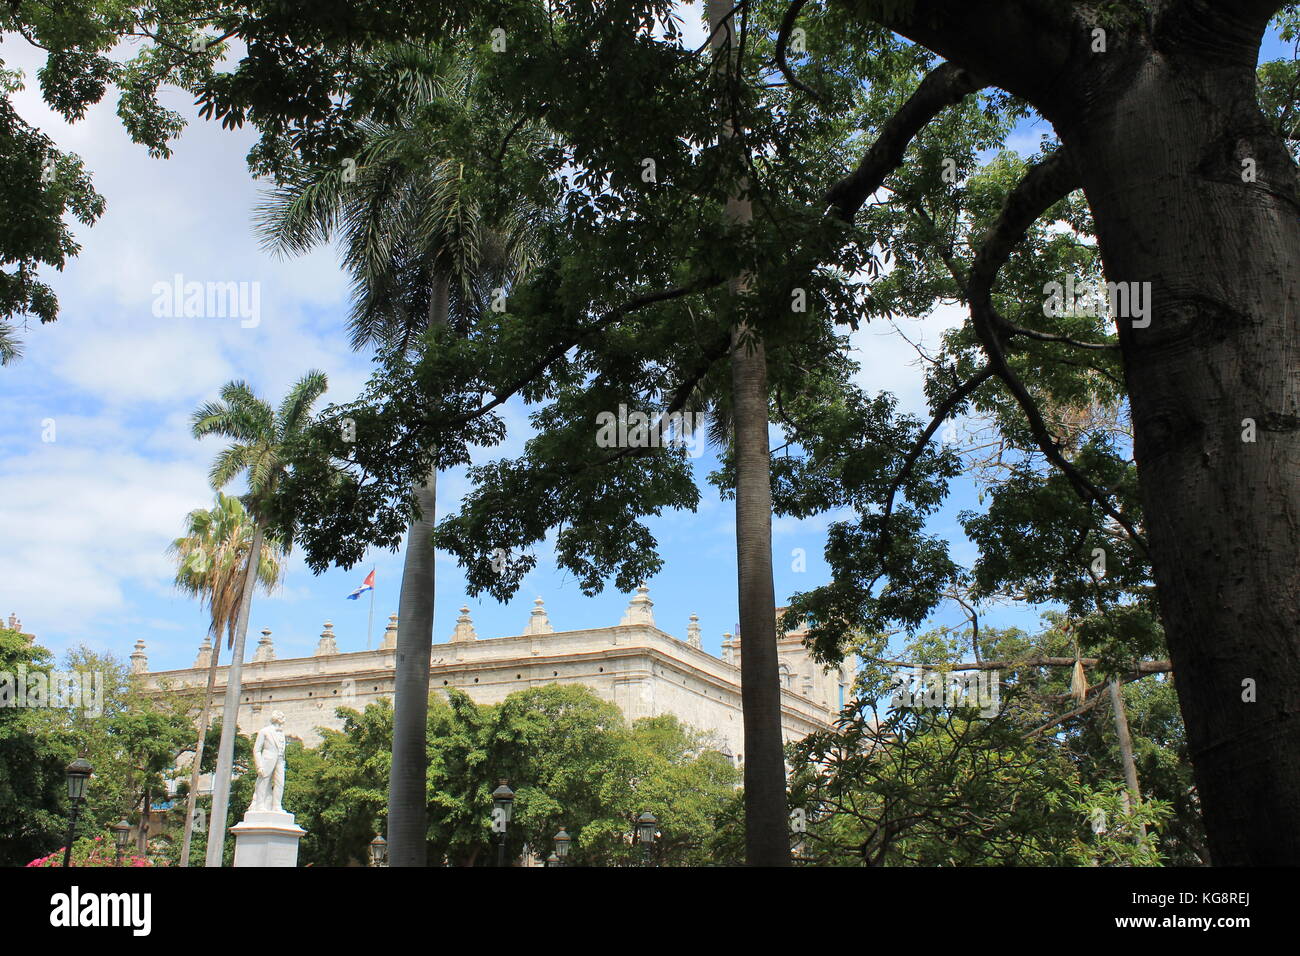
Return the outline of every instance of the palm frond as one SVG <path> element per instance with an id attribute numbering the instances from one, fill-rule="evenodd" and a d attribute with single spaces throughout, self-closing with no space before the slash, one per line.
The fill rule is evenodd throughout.
<path id="1" fill-rule="evenodd" d="M 0 322 L 0 366 L 5 366 L 21 358 L 23 351 L 21 343 L 13 326 L 6 323 Z"/>
<path id="2" fill-rule="evenodd" d="M 277 438 L 282 440 L 301 428 L 313 405 L 328 388 L 328 378 L 322 370 L 314 369 L 304 374 L 292 387 L 281 404 L 276 417 Z"/>

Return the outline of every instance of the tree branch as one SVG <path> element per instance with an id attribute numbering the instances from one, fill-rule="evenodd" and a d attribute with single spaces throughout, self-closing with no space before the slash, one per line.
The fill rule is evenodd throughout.
<path id="1" fill-rule="evenodd" d="M 935 412 L 929 424 L 910 449 L 899 472 L 891 483 L 882 512 L 882 521 L 879 553 L 883 554 L 888 550 L 889 542 L 888 524 L 897 493 L 911 472 L 920 456 L 938 428 L 954 409 L 994 374 L 992 367 L 987 365 L 948 395 Z"/>
<path id="2" fill-rule="evenodd" d="M 1072 58 L 1086 47 L 1087 34 L 1077 17 L 1076 4 L 1057 0 L 913 0 L 909 4 L 884 0 L 838 0 L 843 5 L 941 55 L 945 60 L 970 70 L 1003 89 L 1034 101 L 1041 108 L 1046 101 L 1059 101 L 1073 93 L 1071 86 L 1062 81 Z"/>
<path id="3" fill-rule="evenodd" d="M 1010 661 L 980 661 L 951 665 L 931 665 L 869 657 L 862 658 L 882 665 L 933 671 L 1008 670 L 1029 667 L 1073 667 L 1077 658 L 1038 655 L 1033 657 Z M 1165 660 L 1136 662 L 1130 671 L 1124 672 L 1129 676 L 1137 675 L 1142 676 L 1159 673 L 1173 673 L 1172 662 Z M 1101 658 L 1080 658 L 1076 661 L 1087 667 L 1095 667 L 1101 663 Z"/>
<path id="4" fill-rule="evenodd" d="M 775 51 L 776 65 L 791 87 L 797 89 L 816 101 L 820 99 L 814 91 L 809 88 L 796 77 L 786 61 L 786 49 L 790 34 L 800 12 L 808 0 L 794 0 L 787 9 L 779 29 Z"/>
<path id="5" fill-rule="evenodd" d="M 568 350 L 632 312 L 650 305 L 691 295 L 722 283 L 725 279 L 709 277 L 680 287 L 637 296 L 607 313 L 591 325 L 584 328 L 555 345 L 541 358 L 528 367 L 525 372 L 503 388 L 493 393 L 493 399 L 478 408 L 450 420 L 447 424 L 451 426 L 461 425 L 478 418 L 504 403 L 565 354 Z"/>
<path id="6" fill-rule="evenodd" d="M 850 223 L 867 198 L 881 186 L 887 176 L 901 164 L 907 147 L 919 132 L 944 109 L 959 102 L 967 95 L 980 89 L 986 84 L 965 70 L 950 63 L 944 63 L 929 73 L 899 110 L 884 125 L 854 172 L 834 185 L 825 195 L 824 200 L 842 220 Z"/>
<path id="7" fill-rule="evenodd" d="M 1093 501 L 1120 525 L 1142 551 L 1146 551 L 1145 541 L 1125 516 L 1111 504 L 1108 496 L 1094 485 L 1066 459 L 1049 430 L 1035 401 L 1007 361 L 1004 345 L 1005 333 L 998 330 L 1008 325 L 996 312 L 992 303 L 992 286 L 1000 269 L 1031 225 L 1053 205 L 1079 186 L 1078 172 L 1067 150 L 1059 149 L 1048 158 L 1030 169 L 1008 196 L 997 221 L 987 235 L 977 252 L 967 280 L 967 297 L 975 330 L 988 357 L 990 366 L 1024 411 L 1034 439 L 1048 460 L 1064 474 L 1081 497 Z"/>

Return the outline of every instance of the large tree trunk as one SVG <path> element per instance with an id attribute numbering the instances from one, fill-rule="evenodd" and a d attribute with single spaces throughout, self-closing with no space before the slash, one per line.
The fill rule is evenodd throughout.
<path id="1" fill-rule="evenodd" d="M 744 787 L 747 864 L 755 866 L 781 866 L 791 864 L 781 709 L 781 700 L 771 544 L 771 503 L 767 369 L 764 346 L 741 324 L 732 331 L 733 450 L 737 473 L 736 518 L 738 597 L 740 624 L 742 713 L 744 725 Z M 706 0 L 713 50 L 735 46 L 730 21 L 733 6 L 729 0 Z M 726 216 L 732 224 L 743 225 L 752 219 L 752 206 L 747 198 L 733 197 L 727 201 Z M 744 292 L 749 279 L 742 275 L 731 282 L 732 294 Z M 727 120 L 721 133 L 724 141 L 736 134 Z"/>
<path id="2" fill-rule="evenodd" d="M 409 525 L 399 603 L 394 692 L 394 721 L 387 832 L 390 867 L 420 867 L 427 866 L 427 723 L 430 666 L 435 606 L 435 553 L 431 538 L 435 523 L 437 465 L 433 466 L 425 483 L 412 490 L 421 516 Z M 449 303 L 449 283 L 444 275 L 436 280 L 430 311 L 430 325 L 446 323 Z"/>
<path id="3" fill-rule="evenodd" d="M 208 671 L 206 688 L 198 728 L 198 733 L 188 795 L 187 795 L 183 838 L 179 866 L 188 868 L 201 763 L 211 711 L 215 681 L 218 665 L 222 635 L 219 630 L 215 637 Z"/>
<path id="4" fill-rule="evenodd" d="M 1255 69 L 1262 35 L 1280 0 L 1171 0 L 1114 21 L 1100 50 L 1094 14 L 1087 5 L 991 0 L 913 0 L 912 4 L 872 8 L 884 24 L 1034 105 L 1051 121 L 1079 166 L 1109 282 L 1151 282 L 1150 325 L 1118 321 L 1132 413 L 1147 537 L 1213 863 L 1220 865 L 1300 864 L 1300 380 L 1300 192 L 1295 165 L 1257 106 Z M 1255 441 L 1242 441 L 1250 419 Z"/>
<path id="5" fill-rule="evenodd" d="M 206 850 L 205 867 L 221 867 L 223 859 L 227 812 L 233 768 L 234 737 L 237 732 L 237 716 L 240 696 L 242 691 L 241 677 L 249 615 L 256 582 L 263 541 L 263 528 L 259 522 L 255 527 L 247 562 L 243 591 L 236 623 L 234 646 L 228 671 L 223 710 L 223 722 L 216 767 L 213 780 L 213 795 Z"/>
<path id="6" fill-rule="evenodd" d="M 1127 71 L 1090 91 L 1086 112 L 1054 118 L 1063 140 L 1079 159 L 1085 190 L 1094 214 L 1108 281 L 1151 282 L 1153 304 L 1149 328 L 1119 319 L 1151 558 L 1214 864 L 1300 864 L 1300 334 L 1300 208 L 1295 167 L 1255 106 L 1254 43 L 1218 36 L 1211 62 L 1198 43 L 1144 56 Z M 1243 181 L 1244 160 L 1253 160 L 1255 182 Z M 1242 440 L 1251 420 L 1255 441 Z"/>

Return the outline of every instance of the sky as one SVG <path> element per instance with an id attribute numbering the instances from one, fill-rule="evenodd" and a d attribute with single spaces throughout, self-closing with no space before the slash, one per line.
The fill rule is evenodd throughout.
<path id="1" fill-rule="evenodd" d="M 6 66 L 26 68 L 30 87 L 14 97 L 19 114 L 85 160 L 108 210 L 93 228 L 74 227 L 83 251 L 60 273 L 45 273 L 62 306 L 57 323 L 32 323 L 23 337 L 25 357 L 0 371 L 0 618 L 16 612 L 26 632 L 59 655 L 78 644 L 126 658 L 137 640 L 144 640 L 151 670 L 190 667 L 209 622 L 198 602 L 175 591 L 167 545 L 181 533 L 187 512 L 213 503 L 207 472 L 220 440 L 196 441 L 189 432 L 189 414 L 230 379 L 244 379 L 273 402 L 309 367 L 326 371 L 331 386 L 324 401 L 343 402 L 358 394 L 369 373 L 370 357 L 347 348 L 347 282 L 330 247 L 287 261 L 261 251 L 250 222 L 261 187 L 248 176 L 244 158 L 255 137 L 251 130 L 229 131 L 197 118 L 187 95 L 171 90 L 164 103 L 192 119 L 169 160 L 153 160 L 122 131 L 111 96 L 72 126 L 44 107 L 32 78 L 41 58 L 21 40 L 7 35 L 0 52 Z M 709 452 L 695 461 L 704 498 L 697 513 L 673 513 L 650 521 L 665 567 L 648 583 L 657 625 L 684 639 L 689 614 L 699 614 L 706 649 L 715 652 L 736 623 L 734 509 L 702 481 L 717 461 Z M 402 554 L 375 550 L 362 566 L 315 575 L 293 553 L 278 591 L 254 599 L 247 652 L 250 658 L 259 632 L 268 627 L 280 658 L 312 654 L 325 621 L 331 621 L 341 652 L 366 648 L 369 599 L 345 600 L 372 567 L 376 570 L 372 646 L 397 606 Z M 449 556 L 437 558 L 435 642 L 448 640 L 462 604 L 468 605 L 480 638 L 518 634 L 540 596 L 556 631 L 617 624 L 630 597 L 610 590 L 588 598 L 545 552 L 513 601 L 466 597 L 463 575 Z M 921 372 L 913 347 L 888 326 L 872 326 L 852 336 L 864 389 L 894 391 L 902 409 L 925 415 Z M 831 514 L 808 520 L 775 519 L 773 545 L 777 602 L 828 580 L 822 549 Z M 171 283 L 181 281 L 256 283 L 260 296 L 258 321 L 157 315 L 155 285 Z M 974 490 L 961 484 L 930 527 L 951 540 L 954 558 L 968 565 L 975 553 L 956 522 L 957 511 L 974 507 Z M 931 347 L 963 317 L 957 308 L 941 307 L 928 318 L 897 323 L 908 339 Z M 510 434 L 504 445 L 479 453 L 475 462 L 519 454 L 528 435 L 526 411 L 517 401 L 505 409 Z M 453 510 L 468 484 L 461 468 L 439 478 L 439 518 Z M 1034 626 L 1035 609 L 992 608 L 981 623 Z M 1030 150 L 1046 126 L 1018 128 L 1011 145 Z M 687 46 L 702 44 L 706 32 L 686 9 Z M 942 624 L 960 619 L 956 607 L 939 611 Z M 798 570 L 797 548 L 806 555 L 806 570 Z"/>

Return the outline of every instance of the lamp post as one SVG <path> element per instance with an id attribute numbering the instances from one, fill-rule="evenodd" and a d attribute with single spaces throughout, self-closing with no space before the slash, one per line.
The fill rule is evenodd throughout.
<path id="1" fill-rule="evenodd" d="M 558 856 L 553 852 L 547 859 L 544 864 L 544 868 L 560 867 L 560 862 Z"/>
<path id="2" fill-rule="evenodd" d="M 639 815 L 637 822 L 638 837 L 643 849 L 643 865 L 647 867 L 652 866 L 651 859 L 651 851 L 656 835 L 657 818 L 648 810 Z"/>
<path id="3" fill-rule="evenodd" d="M 564 866 L 570 847 L 572 841 L 570 836 L 562 826 L 559 832 L 554 835 L 555 850 L 553 856 L 556 860 L 556 866 Z"/>
<path id="4" fill-rule="evenodd" d="M 85 758 L 77 758 L 69 764 L 65 770 L 69 797 L 71 802 L 70 822 L 63 866 L 69 868 L 76 825 L 81 803 L 84 797 L 88 780 L 94 771 L 91 765 Z"/>
<path id="5" fill-rule="evenodd" d="M 387 864 L 387 843 L 381 835 L 376 835 L 374 839 L 368 844 L 370 866 L 375 867 L 385 867 Z"/>
<path id="6" fill-rule="evenodd" d="M 117 867 L 121 867 L 124 852 L 130 840 L 130 825 L 126 820 L 122 820 L 118 823 L 110 828 L 113 833 L 116 853 L 115 864 Z"/>
<path id="7" fill-rule="evenodd" d="M 512 815 L 514 792 L 509 787 L 506 779 L 502 778 L 492 794 L 493 803 L 492 830 L 497 833 L 498 850 L 497 859 L 497 867 L 505 867 L 505 839 L 507 827 Z"/>

